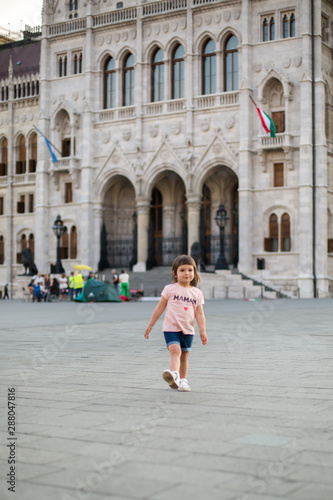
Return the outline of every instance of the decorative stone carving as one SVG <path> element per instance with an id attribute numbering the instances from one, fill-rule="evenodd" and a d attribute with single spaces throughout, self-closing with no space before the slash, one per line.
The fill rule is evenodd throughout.
<path id="1" fill-rule="evenodd" d="M 217 24 L 220 23 L 221 19 L 221 15 L 219 12 L 214 15 L 215 21 Z"/>
<path id="2" fill-rule="evenodd" d="M 33 115 L 31 112 L 28 116 L 28 118 L 31 122 L 33 119 Z"/>
<path id="3" fill-rule="evenodd" d="M 201 125 L 201 130 L 204 132 L 208 131 L 210 127 L 210 120 L 208 118 L 204 118 L 203 120 L 202 118 Z"/>
<path id="4" fill-rule="evenodd" d="M 149 133 L 152 138 L 153 138 L 157 137 L 159 128 L 159 125 L 157 124 L 152 124 L 154 125 L 150 125 L 149 129 Z"/>
<path id="5" fill-rule="evenodd" d="M 233 17 L 233 18 L 237 20 L 237 18 L 238 20 L 241 14 L 241 10 L 237 8 L 232 11 Z"/>
<path id="6" fill-rule="evenodd" d="M 106 38 L 107 43 L 110 45 L 112 41 L 112 35 L 108 35 Z"/>
<path id="7" fill-rule="evenodd" d="M 255 72 L 259 73 L 262 69 L 262 64 L 263 63 L 259 62 L 255 64 L 254 63 L 254 68 Z"/>
<path id="8" fill-rule="evenodd" d="M 72 97 L 74 101 L 77 101 L 79 96 L 79 92 L 75 91 L 77 92 L 73 92 L 72 95 Z"/>
<path id="9" fill-rule="evenodd" d="M 205 18 L 205 21 L 207 25 L 210 25 L 212 21 L 212 17 L 211 15 L 207 15 Z"/>
<path id="10" fill-rule="evenodd" d="M 301 65 L 302 61 L 302 57 L 300 56 L 296 56 L 295 58 L 294 56 L 293 62 L 294 60 L 294 64 L 297 68 L 298 67 Z"/>
<path id="11" fill-rule="evenodd" d="M 127 141 L 130 139 L 131 135 L 131 131 L 130 127 L 124 127 L 122 131 L 122 135 L 124 140 Z"/>
<path id="12" fill-rule="evenodd" d="M 167 23 L 163 24 L 162 28 L 164 33 L 168 33 L 169 29 L 169 25 L 170 24 Z"/>
<path id="13" fill-rule="evenodd" d="M 156 25 L 154 28 L 154 34 L 157 35 L 160 33 L 160 25 Z"/>
<path id="14" fill-rule="evenodd" d="M 119 164 L 121 159 L 119 155 L 115 153 L 114 154 L 112 157 L 112 163 L 116 165 L 118 165 Z"/>
<path id="15" fill-rule="evenodd" d="M 165 147 L 161 152 L 161 157 L 163 160 L 167 160 L 167 159 L 169 156 L 169 152 Z"/>
<path id="16" fill-rule="evenodd" d="M 24 123 L 26 120 L 26 115 L 24 114 L 22 115 L 21 116 L 21 121 Z"/>
<path id="17" fill-rule="evenodd" d="M 223 14 L 223 19 L 226 23 L 227 22 L 229 21 L 231 16 L 231 12 L 227 10 L 228 11 L 224 11 Z"/>
<path id="18" fill-rule="evenodd" d="M 131 38 L 133 41 L 136 37 L 137 33 L 136 34 L 136 29 L 132 29 L 131 32 Z"/>
<path id="19" fill-rule="evenodd" d="M 115 34 L 115 39 L 116 43 L 118 43 L 120 39 L 120 34 L 118 33 Z"/>
<path id="20" fill-rule="evenodd" d="M 124 32 L 122 34 L 122 39 L 125 41 L 127 41 L 128 37 L 128 31 Z"/>
<path id="21" fill-rule="evenodd" d="M 187 25 L 187 23 L 186 19 L 182 19 L 180 22 L 180 26 L 183 31 L 186 27 Z"/>
<path id="22" fill-rule="evenodd" d="M 273 68 L 274 68 L 275 64 L 274 61 L 267 61 L 264 65 L 265 70 L 268 71 Z"/>
<path id="23" fill-rule="evenodd" d="M 145 35 L 145 36 L 149 37 L 151 34 L 151 27 L 149 26 L 147 26 L 144 31 Z"/>
<path id="24" fill-rule="evenodd" d="M 196 27 L 200 27 L 201 26 L 203 21 L 201 17 L 197 17 L 199 18 L 196 18 L 195 23 Z"/>
<path id="25" fill-rule="evenodd" d="M 178 23 L 177 22 L 173 22 L 171 26 L 172 31 L 175 32 L 176 32 L 178 27 Z"/>
<path id="26" fill-rule="evenodd" d="M 231 129 L 234 126 L 235 122 L 235 115 L 228 115 L 225 120 L 225 125 L 227 129 Z"/>
<path id="27" fill-rule="evenodd" d="M 222 151 L 222 145 L 218 142 L 216 142 L 213 146 L 213 150 L 214 154 L 220 154 Z"/>
<path id="28" fill-rule="evenodd" d="M 179 121 L 173 121 L 171 125 L 171 130 L 174 135 L 178 135 L 180 133 L 181 129 L 181 122 Z"/>
<path id="29" fill-rule="evenodd" d="M 284 59 L 283 63 L 283 67 L 287 69 L 287 67 L 288 69 L 291 63 L 291 59 L 288 57 Z"/>
<path id="30" fill-rule="evenodd" d="M 97 42 L 99 46 L 102 46 L 104 41 L 104 37 L 103 36 L 99 36 L 97 39 Z"/>
<path id="31" fill-rule="evenodd" d="M 101 140 L 103 144 L 107 144 L 110 140 L 110 132 L 109 130 L 105 131 L 104 131 L 101 129 L 100 128 Z"/>

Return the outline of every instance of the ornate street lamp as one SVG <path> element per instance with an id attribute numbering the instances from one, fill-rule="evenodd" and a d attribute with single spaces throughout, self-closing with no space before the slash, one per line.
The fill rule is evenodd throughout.
<path id="1" fill-rule="evenodd" d="M 63 268 L 61 263 L 60 248 L 60 240 L 62 236 L 66 229 L 61 218 L 59 214 L 56 219 L 52 228 L 55 235 L 56 235 L 57 239 L 57 258 L 55 266 L 55 274 L 61 274 L 65 272 Z"/>
<path id="2" fill-rule="evenodd" d="M 215 270 L 229 269 L 227 261 L 225 257 L 224 250 L 224 232 L 225 226 L 230 217 L 227 217 L 227 212 L 224 207 L 224 204 L 221 203 L 217 211 L 216 210 L 216 215 L 214 219 L 220 231 L 220 252 L 219 256 L 215 266 Z"/>

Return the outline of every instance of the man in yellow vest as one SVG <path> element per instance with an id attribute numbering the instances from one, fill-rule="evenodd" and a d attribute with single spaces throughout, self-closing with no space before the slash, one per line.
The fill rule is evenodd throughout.
<path id="1" fill-rule="evenodd" d="M 75 297 L 77 298 L 80 294 L 81 293 L 84 286 L 83 276 L 82 275 L 80 271 L 77 271 L 76 275 L 74 277 L 74 281 Z"/>
<path id="2" fill-rule="evenodd" d="M 70 296 L 70 300 L 73 300 L 74 296 L 74 280 L 75 282 L 74 272 L 71 272 L 71 275 L 69 277 L 69 286 Z"/>

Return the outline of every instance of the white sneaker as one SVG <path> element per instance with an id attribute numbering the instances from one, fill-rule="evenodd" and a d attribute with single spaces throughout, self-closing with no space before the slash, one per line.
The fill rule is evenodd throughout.
<path id="1" fill-rule="evenodd" d="M 174 389 L 178 389 L 179 388 L 179 384 L 180 378 L 178 372 L 169 370 L 165 370 L 162 375 L 163 379 L 169 384 L 170 388 Z"/>
<path id="2" fill-rule="evenodd" d="M 191 389 L 188 383 L 187 379 L 180 379 L 178 390 L 183 392 L 187 392 L 191 391 Z"/>

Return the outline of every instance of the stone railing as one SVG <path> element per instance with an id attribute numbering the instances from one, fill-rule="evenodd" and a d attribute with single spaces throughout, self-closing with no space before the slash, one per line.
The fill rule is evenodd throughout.
<path id="1" fill-rule="evenodd" d="M 149 116 L 165 114 L 169 113 L 182 112 L 186 110 L 186 99 L 173 99 L 175 100 L 163 101 L 156 102 L 145 104 L 143 106 L 144 112 L 144 116 Z"/>
<path id="2" fill-rule="evenodd" d="M 123 9 L 97 15 L 93 16 L 93 26 L 99 26 L 127 22 L 131 20 L 135 20 L 137 17 L 137 7 L 130 7 L 132 8 Z"/>
<path id="3" fill-rule="evenodd" d="M 64 22 L 49 26 L 49 36 L 55 36 L 65 34 L 67 33 L 80 31 L 85 30 L 86 26 L 86 18 L 81 18 L 83 19 L 77 19 Z"/>
<path id="4" fill-rule="evenodd" d="M 142 9 L 142 13 L 143 17 L 147 17 L 157 15 L 168 12 L 173 11 L 177 11 L 186 9 L 188 4 L 187 0 L 166 0 L 164 1 L 155 2 L 153 3 L 143 4 Z"/>
<path id="5" fill-rule="evenodd" d="M 36 179 L 36 174 L 34 173 L 26 173 L 22 174 L 17 174 L 13 176 L 13 181 L 16 185 L 17 184 L 35 183 Z"/>
<path id="6" fill-rule="evenodd" d="M 286 134 L 282 133 L 278 134 L 276 134 L 276 137 L 262 136 L 259 137 L 259 147 L 264 148 L 271 148 L 273 149 L 278 147 L 282 147 L 284 146 L 286 141 L 285 138 Z"/>
<path id="7" fill-rule="evenodd" d="M 98 112 L 98 117 L 99 122 L 103 122 L 121 120 L 132 119 L 136 117 L 136 106 L 125 106 L 127 107 L 114 108 L 108 109 L 101 111 Z"/>
<path id="8" fill-rule="evenodd" d="M 212 94 L 199 96 L 194 98 L 194 105 L 195 109 L 202 109 L 216 107 L 220 107 L 238 105 L 239 103 L 239 91 L 234 91 L 232 92 L 227 92 L 219 94 Z"/>

